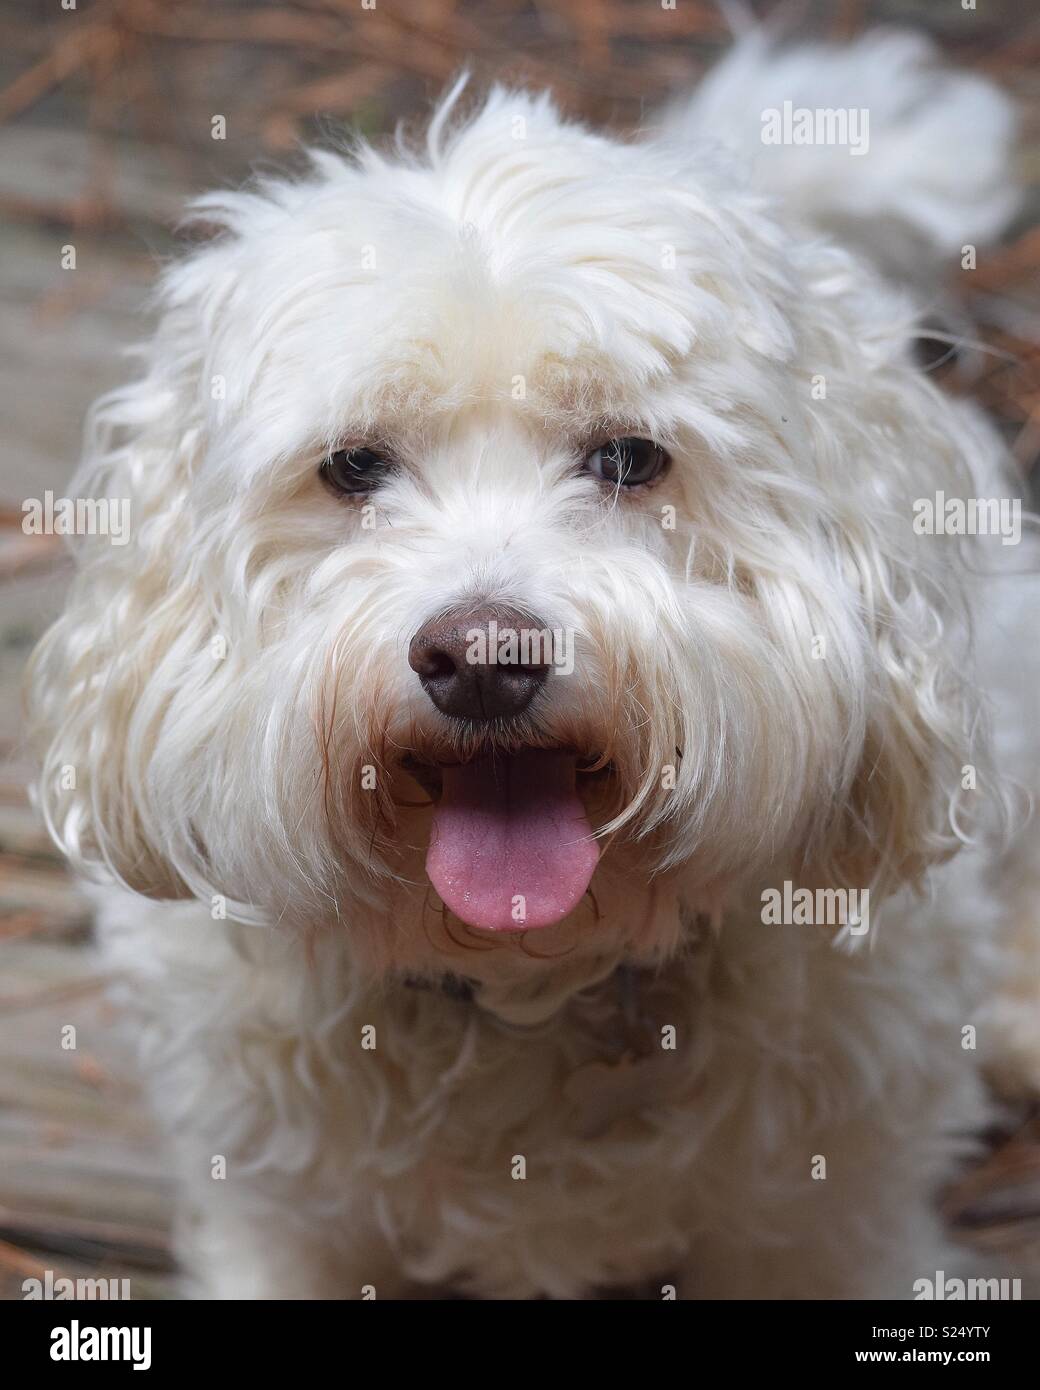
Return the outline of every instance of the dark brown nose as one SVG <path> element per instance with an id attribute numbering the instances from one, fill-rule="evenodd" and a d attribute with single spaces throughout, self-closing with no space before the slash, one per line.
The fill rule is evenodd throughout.
<path id="1" fill-rule="evenodd" d="M 453 612 L 430 620 L 421 627 L 410 642 L 408 660 L 434 705 L 444 714 L 471 722 L 513 717 L 526 709 L 548 676 L 551 651 L 545 630 L 530 616 L 503 605 L 486 605 L 469 610 Z"/>

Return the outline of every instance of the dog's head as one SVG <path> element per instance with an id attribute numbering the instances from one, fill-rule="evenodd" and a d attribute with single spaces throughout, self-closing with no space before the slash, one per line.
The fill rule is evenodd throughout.
<path id="1" fill-rule="evenodd" d="M 904 882 L 956 845 L 949 818 L 973 712 L 958 675 L 958 587 L 939 547 L 912 536 L 912 499 L 961 476 L 961 424 L 912 366 L 897 304 L 839 250 L 801 242 L 709 160 L 663 144 L 622 145 L 562 122 L 547 101 L 497 91 L 468 123 L 434 120 L 425 155 L 319 155 L 308 178 L 204 200 L 200 212 L 226 233 L 169 271 L 143 380 L 100 403 L 79 491 L 131 499 L 131 543 L 86 538 L 68 606 L 34 662 L 31 704 L 44 748 L 40 796 L 54 834 L 79 867 L 102 866 L 144 894 L 226 900 L 228 914 L 351 932 L 368 961 L 483 971 L 498 957 L 567 951 L 594 958 L 671 947 L 677 935 L 676 899 L 708 911 L 780 866 L 817 881 L 863 886 Z"/>

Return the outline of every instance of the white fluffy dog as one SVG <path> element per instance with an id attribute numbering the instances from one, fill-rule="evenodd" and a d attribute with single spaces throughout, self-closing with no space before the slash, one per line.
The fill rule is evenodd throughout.
<path id="1" fill-rule="evenodd" d="M 132 541 L 81 540 L 67 610 L 43 641 L 30 674 L 44 814 L 74 867 L 99 883 L 101 935 L 142 1013 L 146 1068 L 184 1183 L 179 1248 L 205 1296 L 395 1297 L 424 1287 L 494 1297 L 580 1297 L 635 1287 L 687 1297 L 913 1297 L 915 1280 L 975 1267 L 944 1231 L 936 1198 L 990 1116 L 982 1064 L 1036 1064 L 1026 1010 L 989 1009 L 1032 926 L 1038 863 L 1010 777 L 1035 778 L 1023 563 L 1011 533 L 958 537 L 947 498 L 968 518 L 1010 516 L 1022 490 L 979 411 L 944 396 L 915 363 L 916 303 L 892 278 L 997 234 L 1011 210 L 1008 104 L 981 80 L 940 70 L 920 40 L 878 34 L 847 48 L 779 52 L 754 35 L 654 131 L 629 144 L 563 120 L 547 98 L 498 89 L 467 115 L 458 89 L 436 112 L 423 147 L 316 154 L 307 176 L 207 198 L 198 207 L 224 234 L 168 270 L 142 378 L 98 404 L 77 491 L 132 501 Z M 765 108 L 855 106 L 869 114 L 869 146 L 763 142 Z"/>

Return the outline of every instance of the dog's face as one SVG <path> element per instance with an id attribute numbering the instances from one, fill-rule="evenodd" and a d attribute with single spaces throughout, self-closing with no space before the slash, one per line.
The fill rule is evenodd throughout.
<path id="1" fill-rule="evenodd" d="M 227 898 L 229 914 L 351 931 L 369 962 L 450 969 L 478 975 L 504 952 L 619 954 L 669 948 L 678 934 L 677 900 L 714 912 L 730 893 L 783 865 L 828 881 L 900 880 L 946 850 L 947 758 L 961 765 L 965 713 L 949 670 L 952 590 L 910 535 L 910 499 L 958 467 L 934 400 L 890 335 L 891 308 L 840 253 L 791 243 L 753 200 L 673 149 L 616 144 L 562 124 L 546 103 L 499 93 L 465 129 L 431 134 L 432 163 L 322 157 L 311 180 L 206 202 L 230 234 L 171 272 L 147 378 L 100 407 L 97 451 L 80 490 L 131 495 L 134 539 L 124 550 L 91 540 L 65 617 L 45 643 L 35 669 L 38 714 L 49 743 L 40 793 L 56 835 L 79 863 L 104 862 L 144 893 Z"/>

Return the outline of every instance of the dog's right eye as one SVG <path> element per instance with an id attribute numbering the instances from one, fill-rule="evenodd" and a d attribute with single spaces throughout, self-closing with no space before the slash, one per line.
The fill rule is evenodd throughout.
<path id="1" fill-rule="evenodd" d="M 363 446 L 334 451 L 323 463 L 320 470 L 322 475 L 335 490 L 348 494 L 356 494 L 371 491 L 381 482 L 391 465 L 387 457 L 375 449 Z"/>
<path id="2" fill-rule="evenodd" d="M 633 488 L 654 481 L 667 467 L 670 461 L 669 456 L 663 448 L 651 440 L 633 435 L 610 440 L 590 452 L 585 458 L 584 467 L 599 480 L 615 487 Z"/>

